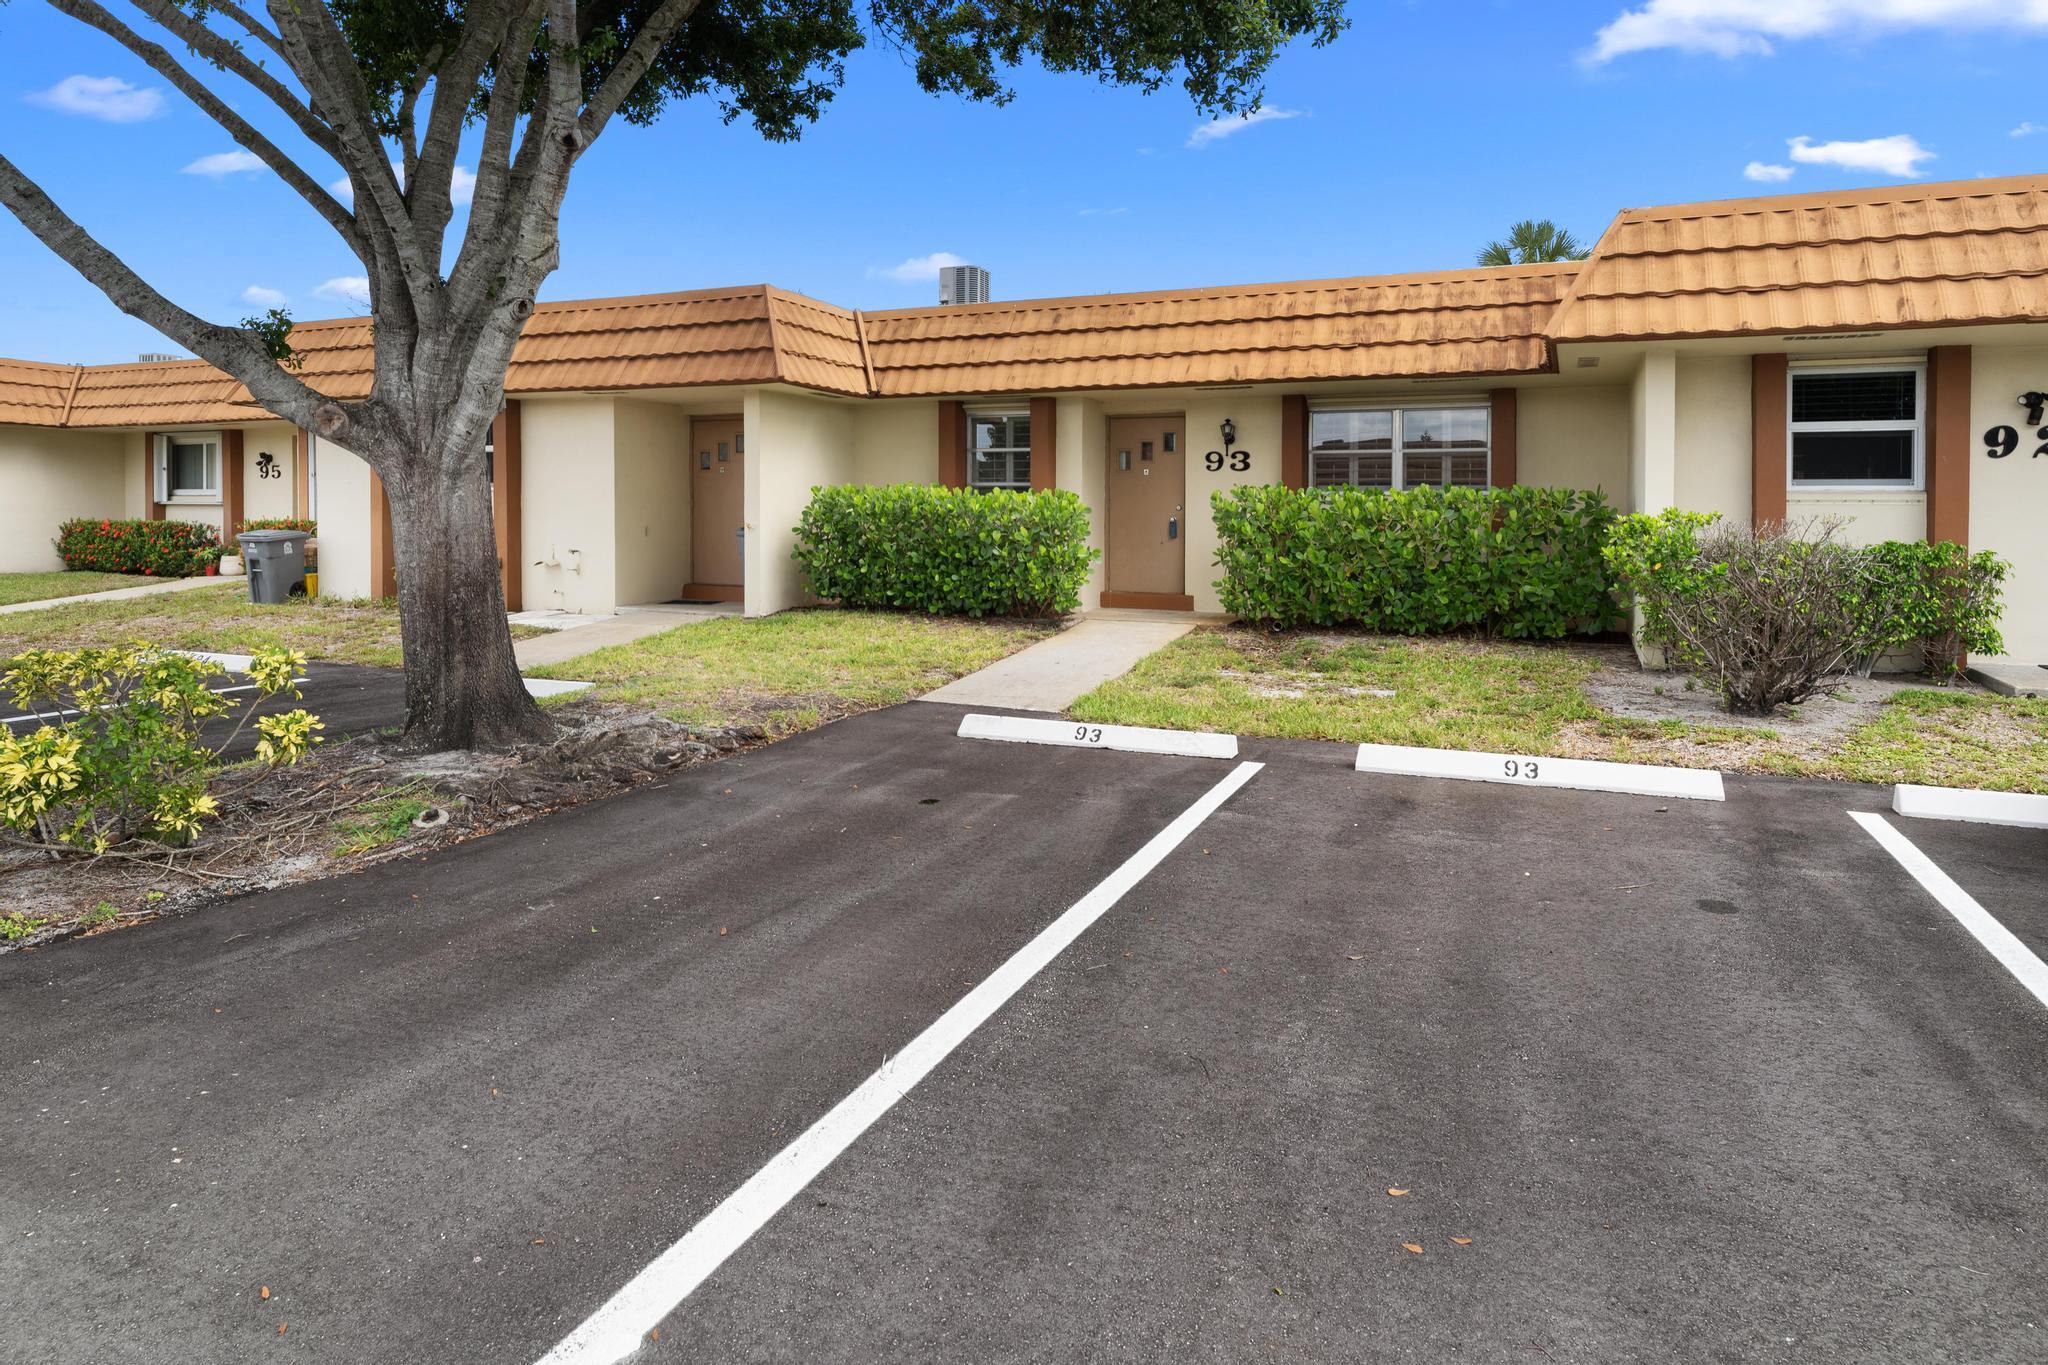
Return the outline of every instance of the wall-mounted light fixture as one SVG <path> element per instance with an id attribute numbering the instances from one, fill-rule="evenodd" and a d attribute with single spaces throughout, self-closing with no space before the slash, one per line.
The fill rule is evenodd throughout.
<path id="1" fill-rule="evenodd" d="M 1225 452 L 1229 452 L 1234 444 L 1236 436 L 1236 428 L 1233 420 L 1225 418 L 1221 424 L 1221 435 Z"/>

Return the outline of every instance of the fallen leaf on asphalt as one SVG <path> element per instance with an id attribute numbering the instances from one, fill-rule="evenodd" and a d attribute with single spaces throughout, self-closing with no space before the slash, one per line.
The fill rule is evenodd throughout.
<path id="1" fill-rule="evenodd" d="M 271 1292 L 268 1285 L 260 1286 L 260 1298 L 267 1301 L 271 1296 Z"/>
<path id="2" fill-rule="evenodd" d="M 1348 960 L 1355 961 L 1363 960 L 1366 955 L 1361 953 L 1359 954 L 1352 954 L 1348 955 Z"/>
<path id="3" fill-rule="evenodd" d="M 213 1013 L 218 1014 L 222 1013 L 223 1011 L 221 1007 L 216 1007 L 213 1009 Z"/>
<path id="4" fill-rule="evenodd" d="M 280 1322 L 278 1329 L 278 1335 L 282 1336 L 286 1334 L 288 1324 L 284 1322 Z"/>
<path id="5" fill-rule="evenodd" d="M 1469 1237 L 1452 1236 L 1449 1240 L 1455 1245 L 1464 1246 L 1472 1245 L 1473 1239 Z"/>
<path id="6" fill-rule="evenodd" d="M 537 1246 L 545 1245 L 545 1238 L 536 1238 L 531 1241 L 530 1245 Z"/>
<path id="7" fill-rule="evenodd" d="M 1386 1192 L 1390 1197 L 1400 1197 L 1405 1196 L 1410 1193 L 1410 1189 L 1389 1187 Z"/>
<path id="8" fill-rule="evenodd" d="M 659 1341 L 660 1337 L 660 1333 L 658 1327 L 650 1330 L 650 1341 Z"/>
<path id="9" fill-rule="evenodd" d="M 496 1097 L 500 1094 L 498 1088 L 494 1087 L 490 1091 L 491 1097 Z"/>
<path id="10" fill-rule="evenodd" d="M 724 926 L 721 926 L 718 932 L 721 937 L 728 935 L 729 931 L 728 927 Z"/>
<path id="11" fill-rule="evenodd" d="M 1402 1245 L 1404 1249 L 1413 1254 L 1420 1255 L 1424 1254 L 1424 1249 L 1422 1245 L 1412 1242 L 1404 1242 Z"/>

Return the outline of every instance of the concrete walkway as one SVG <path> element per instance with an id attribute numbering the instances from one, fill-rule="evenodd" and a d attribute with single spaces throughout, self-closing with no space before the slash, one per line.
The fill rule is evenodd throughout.
<path id="1" fill-rule="evenodd" d="M 81 594 L 11 604 L 0 606 L 0 614 L 35 611 L 80 602 L 102 602 L 149 596 L 246 581 L 235 576 L 198 576 Z"/>
<path id="2" fill-rule="evenodd" d="M 548 634 L 515 642 L 515 656 L 521 671 L 578 657 L 610 645 L 627 643 L 682 626 L 741 614 L 737 603 L 694 606 L 663 604 L 621 608 L 616 614 L 594 619 L 588 624 L 553 630 Z"/>
<path id="3" fill-rule="evenodd" d="M 923 701 L 1057 713 L 1102 683 L 1121 676 L 1147 656 L 1212 618 L 1177 612 L 1095 612 L 1056 635 L 921 697 Z"/>

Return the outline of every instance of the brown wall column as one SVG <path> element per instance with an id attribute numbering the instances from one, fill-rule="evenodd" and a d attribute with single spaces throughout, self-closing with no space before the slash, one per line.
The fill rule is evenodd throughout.
<path id="1" fill-rule="evenodd" d="M 222 432 L 221 453 L 222 539 L 231 549 L 238 544 L 234 539 L 238 523 L 244 519 L 244 433 L 238 429 Z"/>
<path id="2" fill-rule="evenodd" d="M 522 498 L 521 479 L 521 425 L 519 400 L 508 400 L 493 425 L 492 512 L 504 594 L 508 611 L 522 611 L 523 579 L 523 555 L 521 545 Z"/>
<path id="3" fill-rule="evenodd" d="M 937 405 L 937 423 L 938 481 L 942 486 L 958 488 L 967 486 L 966 413 L 964 404 L 954 400 L 941 400 Z"/>
<path id="4" fill-rule="evenodd" d="M 1308 487 L 1307 445 L 1309 420 L 1306 395 L 1282 395 L 1281 400 L 1281 484 L 1286 487 L 1300 489 Z"/>
<path id="5" fill-rule="evenodd" d="M 1511 387 L 1491 390 L 1490 397 L 1491 484 L 1497 488 L 1513 487 L 1517 481 L 1517 391 Z"/>
<path id="6" fill-rule="evenodd" d="M 157 433 L 145 432 L 143 436 L 143 471 L 144 499 L 143 518 L 149 520 L 158 520 L 163 518 L 163 506 L 157 499 Z"/>
<path id="7" fill-rule="evenodd" d="M 1752 412 L 1751 525 L 1759 527 L 1786 521 L 1789 474 L 1788 419 L 1788 357 L 1782 353 L 1752 355 Z"/>
<path id="8" fill-rule="evenodd" d="M 1972 449 L 1970 418 L 1972 352 L 1969 346 L 1931 347 L 1928 353 L 1925 469 L 1927 537 L 1930 541 L 1951 541 L 1964 545 L 1969 544 L 1969 483 Z"/>
<path id="9" fill-rule="evenodd" d="M 376 598 L 396 597 L 396 582 L 389 500 L 380 477 L 372 470 L 370 483 L 370 595 Z"/>
<path id="10" fill-rule="evenodd" d="M 1034 492 L 1057 488 L 1057 400 L 1053 398 L 1035 398 L 1030 400 L 1029 413 L 1031 487 Z"/>
<path id="11" fill-rule="evenodd" d="M 309 515 L 309 461 L 310 443 L 309 434 L 304 428 L 296 428 L 294 440 L 293 482 L 292 498 L 293 517 L 306 519 Z"/>

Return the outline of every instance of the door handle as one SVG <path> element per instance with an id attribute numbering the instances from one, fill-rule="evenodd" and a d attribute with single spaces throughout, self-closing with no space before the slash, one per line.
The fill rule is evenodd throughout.
<path id="1" fill-rule="evenodd" d="M 1168 537 L 1170 541 L 1178 538 L 1178 517 L 1170 517 L 1168 521 Z"/>

